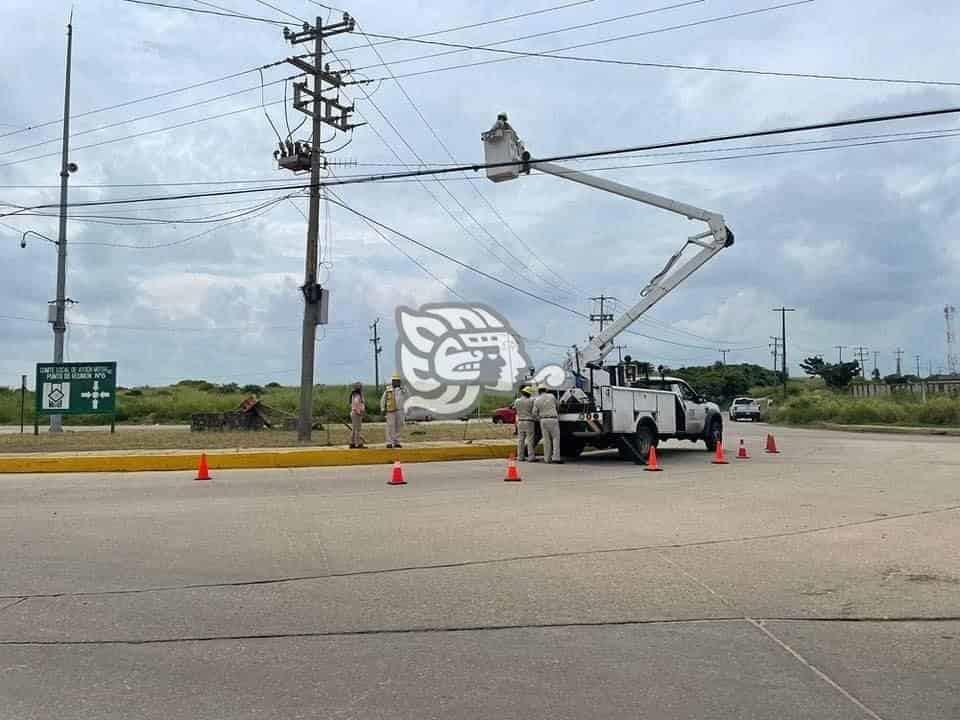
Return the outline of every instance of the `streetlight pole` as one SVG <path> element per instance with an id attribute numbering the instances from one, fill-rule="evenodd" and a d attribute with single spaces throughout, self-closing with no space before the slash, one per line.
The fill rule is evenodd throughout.
<path id="1" fill-rule="evenodd" d="M 64 338 L 66 329 L 65 316 L 66 290 L 67 226 L 68 180 L 71 171 L 76 168 L 68 160 L 69 147 L 70 95 L 72 44 L 72 12 L 67 27 L 67 47 L 62 138 L 62 149 L 59 221 L 56 309 L 56 314 L 53 326 L 54 338 L 54 363 L 63 363 Z M 50 415 L 50 432 L 62 432 L 62 415 Z"/>

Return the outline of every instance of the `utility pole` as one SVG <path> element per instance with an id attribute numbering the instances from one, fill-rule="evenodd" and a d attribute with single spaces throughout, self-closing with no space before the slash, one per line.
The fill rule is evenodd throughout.
<path id="1" fill-rule="evenodd" d="M 72 41 L 72 10 L 67 27 L 67 48 L 65 78 L 64 107 L 62 129 L 62 144 L 59 221 L 56 305 L 55 319 L 53 324 L 54 340 L 54 363 L 63 363 L 64 341 L 66 329 L 65 316 L 66 294 L 67 226 L 68 180 L 71 172 L 76 170 L 76 166 L 68 161 L 70 129 L 69 124 L 70 116 Z M 50 432 L 62 432 L 62 415 L 50 415 Z M 37 387 L 37 392 L 43 390 Z"/>
<path id="2" fill-rule="evenodd" d="M 916 374 L 917 378 L 921 378 L 920 361 L 920 357 L 922 357 L 918 354 L 919 355 L 915 355 L 916 369 Z"/>
<path id="3" fill-rule="evenodd" d="M 843 360 L 842 359 L 842 353 L 843 349 L 847 349 L 845 348 L 848 346 L 838 345 L 833 347 L 838 350 L 838 364 L 842 364 Z"/>
<path id="4" fill-rule="evenodd" d="M 622 351 L 627 349 L 627 346 L 621 345 L 615 345 L 614 347 L 618 353 L 618 362 L 623 363 L 623 356 Z"/>
<path id="5" fill-rule="evenodd" d="M 27 383 L 27 375 L 22 373 L 21 380 L 20 405 L 20 434 L 24 433 L 25 398 Z"/>
<path id="6" fill-rule="evenodd" d="M 380 392 L 379 379 L 379 357 L 382 351 L 381 340 L 378 334 L 378 326 L 382 319 L 378 317 L 370 327 L 372 335 L 370 341 L 373 346 L 375 371 L 375 385 L 377 396 Z"/>
<path id="7" fill-rule="evenodd" d="M 617 300 L 615 298 L 601 294 L 600 296 L 589 298 L 595 302 L 599 302 L 599 313 L 591 313 L 589 318 L 591 322 L 599 321 L 599 330 L 602 334 L 605 322 L 612 322 L 614 318 L 613 314 L 605 313 L 605 302 L 609 300 Z"/>
<path id="8" fill-rule="evenodd" d="M 861 376 L 865 379 L 865 358 L 869 353 L 868 349 L 861 345 L 855 348 L 857 352 L 855 354 L 859 361 L 860 365 Z"/>
<path id="9" fill-rule="evenodd" d="M 898 347 L 894 354 L 896 355 L 896 373 L 897 377 L 902 377 L 901 368 L 901 358 L 904 352 L 901 348 Z"/>
<path id="10" fill-rule="evenodd" d="M 328 301 L 327 291 L 320 287 L 317 280 L 321 171 L 326 167 L 320 145 L 324 124 L 345 133 L 356 126 L 349 123 L 349 117 L 354 109 L 353 105 L 342 105 L 339 101 L 339 94 L 334 98 L 324 96 L 325 85 L 338 90 L 344 83 L 342 73 L 325 70 L 322 61 L 324 39 L 342 33 L 354 31 L 355 21 L 345 12 L 341 21 L 324 27 L 322 17 L 317 17 L 314 26 L 304 23 L 300 31 L 295 32 L 286 27 L 283 31 L 284 38 L 294 45 L 314 41 L 313 64 L 300 57 L 290 57 L 287 61 L 312 78 L 312 87 L 306 81 L 294 83 L 294 108 L 312 118 L 312 132 L 310 144 L 295 143 L 288 137 L 286 144 L 280 143 L 279 151 L 275 153 L 279 166 L 295 172 L 310 169 L 311 177 L 304 283 L 301 289 L 305 301 L 302 334 L 301 380 L 298 427 L 298 438 L 302 443 L 311 440 L 313 421 L 313 401 L 316 325 L 326 322 L 324 310 Z"/>
<path id="11" fill-rule="evenodd" d="M 781 369 L 783 385 L 783 397 L 787 398 L 787 381 L 788 377 L 787 370 L 787 347 L 786 324 L 785 320 L 787 312 L 793 312 L 795 309 L 782 306 L 771 310 L 781 314 L 782 327 L 781 338 L 782 343 L 781 356 Z"/>
<path id="12" fill-rule="evenodd" d="M 773 359 L 773 369 L 775 373 L 778 368 L 778 361 L 780 349 L 780 338 L 777 336 L 769 336 L 772 342 L 767 346 L 771 348 L 771 352 Z"/>
<path id="13" fill-rule="evenodd" d="M 726 366 L 726 354 L 732 351 L 729 349 L 718 349 L 718 352 L 722 354 L 722 364 Z"/>

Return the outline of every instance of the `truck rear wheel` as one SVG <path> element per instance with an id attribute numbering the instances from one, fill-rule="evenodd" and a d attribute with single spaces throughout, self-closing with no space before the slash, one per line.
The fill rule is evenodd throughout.
<path id="1" fill-rule="evenodd" d="M 618 454 L 621 459 L 634 461 L 640 464 L 645 464 L 651 447 L 656 447 L 658 443 L 658 439 L 656 431 L 648 425 L 644 424 L 639 426 L 635 434 L 631 436 L 627 435 L 622 436 L 623 443 L 618 446 Z"/>

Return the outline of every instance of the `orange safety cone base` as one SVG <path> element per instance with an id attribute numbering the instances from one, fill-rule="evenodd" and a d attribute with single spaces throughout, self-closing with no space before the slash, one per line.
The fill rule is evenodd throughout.
<path id="1" fill-rule="evenodd" d="M 197 476 L 194 480 L 201 481 L 207 481 L 212 479 L 210 475 L 206 455 L 202 452 L 199 464 Z"/>
<path id="2" fill-rule="evenodd" d="M 390 480 L 386 483 L 389 485 L 403 485 L 407 484 L 404 478 L 402 467 L 399 460 L 394 462 Z"/>
<path id="3" fill-rule="evenodd" d="M 664 470 L 659 465 L 656 450 L 654 446 L 651 446 L 648 455 L 647 463 L 644 469 L 645 471 L 654 472 L 658 472 Z"/>
<path id="4" fill-rule="evenodd" d="M 777 448 L 775 439 L 773 433 L 768 433 L 767 437 L 766 444 L 765 452 L 771 454 L 779 454 L 780 452 Z"/>
<path id="5" fill-rule="evenodd" d="M 729 464 L 729 461 L 727 461 L 724 454 L 722 442 L 718 442 L 716 451 L 714 459 L 712 460 L 712 464 Z"/>
<path id="6" fill-rule="evenodd" d="M 745 445 L 743 440 L 741 438 L 740 444 L 738 448 L 737 459 L 750 459 L 750 456 Z"/>
<path id="7" fill-rule="evenodd" d="M 506 474 L 504 478 L 504 482 L 518 482 L 522 480 L 517 467 L 515 458 L 512 454 L 508 460 Z"/>

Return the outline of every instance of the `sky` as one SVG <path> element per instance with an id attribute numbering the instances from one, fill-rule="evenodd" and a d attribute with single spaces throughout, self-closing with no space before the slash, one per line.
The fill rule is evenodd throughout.
<path id="1" fill-rule="evenodd" d="M 299 71 L 281 62 L 258 72 L 295 52 L 282 36 L 282 25 L 108 0 L 75 0 L 71 139 L 70 218 L 68 226 L 68 362 L 117 360 L 120 385 L 165 385 L 188 377 L 239 383 L 298 383 L 307 200 L 300 191 L 272 187 L 303 183 L 272 160 L 278 136 L 308 138 L 285 81 Z M 428 163 L 477 162 L 484 156 L 480 135 L 505 111 L 535 158 L 857 117 L 960 105 L 953 29 L 960 19 L 957 3 L 818 0 L 781 7 L 773 0 L 544 1 L 516 3 L 359 0 L 348 5 L 359 31 L 445 42 L 538 52 L 629 36 L 560 53 L 625 61 L 944 82 L 940 85 L 802 78 L 507 56 L 407 41 L 387 42 L 356 33 L 333 36 L 325 61 L 367 82 L 343 89 L 361 125 L 348 135 L 328 130 L 323 144 L 336 176 L 394 172 Z M 895 371 L 895 351 L 902 348 L 904 370 L 945 366 L 945 304 L 959 304 L 960 245 L 953 239 L 960 210 L 958 116 L 944 116 L 578 161 L 570 166 L 723 214 L 737 239 L 617 340 L 635 358 L 673 367 L 719 361 L 771 364 L 770 338 L 780 334 L 779 306 L 788 306 L 787 339 L 791 375 L 807 355 L 852 359 L 855 347 L 867 348 L 867 370 Z M 464 264 L 459 266 L 332 203 L 322 205 L 320 282 L 330 291 L 330 316 L 317 344 L 316 382 L 373 381 L 370 323 L 382 317 L 381 378 L 394 370 L 394 308 L 462 298 L 496 307 L 523 336 L 535 366 L 562 360 L 567 346 L 584 343 L 598 329 L 578 314 L 598 311 L 590 297 L 611 295 L 614 315 L 636 302 L 648 281 L 701 225 L 641 204 L 539 173 L 496 185 L 472 172 L 433 178 L 348 185 L 333 189 L 337 200 Z M 68 2 L 5 0 L 0 16 L 9 32 L 0 52 L 0 214 L 57 202 Z M 56 247 L 32 233 L 20 248 L 26 229 L 57 239 L 56 207 L 0 217 L 0 385 L 19 385 L 19 375 L 53 358 L 47 303 L 55 296 Z M 335 22 L 340 14 L 301 0 L 169 0 L 173 5 L 246 14 L 296 25 L 293 17 Z M 84 202 L 241 190 L 257 192 L 84 208 Z M 537 300 L 475 273 L 474 268 L 525 289 Z"/>

